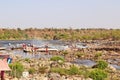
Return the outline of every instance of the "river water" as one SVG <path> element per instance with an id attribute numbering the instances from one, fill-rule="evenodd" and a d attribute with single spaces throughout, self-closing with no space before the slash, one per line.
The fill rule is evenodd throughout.
<path id="1" fill-rule="evenodd" d="M 18 55 L 22 57 L 23 58 L 51 58 L 53 55 L 46 54 L 42 52 L 36 53 L 38 54 L 30 53 L 26 53 L 22 51 L 24 50 L 10 50 L 11 46 L 14 47 L 22 47 L 22 45 L 23 43 L 28 44 L 32 44 L 39 47 L 39 46 L 43 46 L 47 45 L 53 48 L 55 48 L 59 50 L 63 50 L 68 47 L 68 46 L 70 43 L 57 40 L 1 40 L 0 43 L 0 47 L 4 47 L 7 49 L 5 50 L 1 50 L 0 52 L 6 53 L 7 54 Z M 71 63 L 73 63 L 86 66 L 90 67 L 96 64 L 96 62 L 89 60 L 84 60 L 76 59 L 76 60 Z M 119 66 L 115 64 L 109 64 L 115 68 L 120 70 L 120 66 Z M 79 45 L 81 48 L 85 48 L 85 46 Z"/>
<path id="2" fill-rule="evenodd" d="M 42 47 L 46 45 L 47 45 L 52 48 L 54 48 L 60 50 L 65 50 L 63 49 L 67 48 L 67 46 L 68 42 L 65 42 L 57 40 L 1 40 L 0 43 L 0 47 L 4 47 L 7 49 L 3 51 L 3 50 L 0 52 L 8 53 L 9 54 L 18 55 L 22 57 L 23 58 L 49 58 L 53 56 L 51 55 L 49 55 L 42 52 L 38 52 L 37 54 L 31 53 L 26 53 L 22 51 L 24 50 L 11 50 L 10 51 L 11 47 L 17 48 L 22 47 L 23 42 L 24 43 L 27 44 L 31 44 L 36 46 L 37 47 Z"/>

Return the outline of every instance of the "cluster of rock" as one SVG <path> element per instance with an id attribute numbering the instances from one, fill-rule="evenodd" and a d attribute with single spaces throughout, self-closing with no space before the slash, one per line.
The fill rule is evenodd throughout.
<path id="1" fill-rule="evenodd" d="M 69 69 L 73 64 L 69 62 L 65 62 L 64 64 L 60 65 L 59 66 L 58 62 L 52 61 L 51 60 L 42 58 L 38 59 L 32 59 L 26 60 L 21 58 L 23 57 L 15 56 L 14 57 L 13 62 L 20 61 L 18 62 L 22 63 L 25 69 L 25 71 L 28 71 L 28 69 L 33 68 L 34 68 L 36 72 L 33 74 L 28 74 L 30 75 L 26 77 L 22 76 L 20 79 L 16 78 L 12 78 L 11 80 L 93 80 L 90 78 L 85 79 L 87 78 L 85 78 L 81 75 L 71 75 L 73 76 L 67 75 L 61 75 L 57 73 L 50 72 L 50 68 L 53 67 L 61 67 L 67 69 Z M 70 53 L 65 56 L 64 56 L 66 61 L 70 61 L 75 59 L 78 58 L 83 59 L 96 61 L 94 60 L 97 58 L 98 61 L 98 58 L 101 59 L 108 61 L 109 64 L 113 64 L 114 63 L 118 65 L 120 65 L 120 60 L 119 62 L 120 56 L 120 55 L 118 51 L 114 50 L 114 49 L 114 45 L 112 43 L 112 47 L 110 47 L 110 49 L 112 48 L 113 50 L 107 50 L 103 49 L 103 47 L 108 48 L 108 46 L 111 46 L 107 44 L 106 43 L 106 47 L 105 45 L 101 47 L 97 47 L 102 45 L 104 44 L 99 44 L 93 43 L 96 45 L 90 45 L 89 48 L 74 50 L 70 50 L 72 49 L 66 50 Z M 113 66 L 109 65 L 108 68 L 112 70 L 111 71 L 115 72 L 117 71 Z M 85 54 L 78 55 L 81 57 L 76 56 L 75 50 L 77 53 L 77 51 L 81 53 L 81 52 Z M 102 54 L 101 56 L 97 56 L 96 58 L 96 53 L 100 51 Z M 40 70 L 40 66 L 41 67 L 45 68 L 45 70 L 43 71 Z M 58 56 L 59 55 L 63 53 L 58 52 Z M 75 66 L 79 67 L 79 66 L 75 64 Z M 117 46 L 119 46 L 118 44 Z M 8 80 L 10 80 L 9 78 Z M 97 49 L 98 48 L 100 49 Z M 111 60 L 113 61 L 110 61 Z"/>
<path id="2" fill-rule="evenodd" d="M 72 75 L 74 76 L 66 75 L 61 75 L 57 73 L 51 72 L 49 72 L 51 67 L 61 67 L 67 69 L 68 69 L 74 64 L 67 62 L 66 61 L 63 65 L 59 65 L 57 62 L 49 60 L 50 59 L 28 59 L 30 60 L 21 59 L 21 58 L 17 56 L 18 57 L 14 57 L 14 60 L 17 61 L 18 61 L 23 64 L 24 67 L 26 72 L 29 70 L 27 69 L 34 68 L 36 72 L 34 74 L 30 74 L 27 76 L 26 77 L 22 76 L 21 75 L 21 79 L 20 77 L 19 79 L 15 77 L 16 78 L 11 78 L 11 79 L 12 80 L 93 80 L 90 78 L 85 78 L 81 75 Z M 48 67 L 43 71 L 45 72 L 40 72 L 39 68 L 41 67 Z M 8 79 L 7 76 L 5 80 L 9 80 L 10 80 L 10 78 Z M 78 65 L 75 66 L 80 67 Z"/>

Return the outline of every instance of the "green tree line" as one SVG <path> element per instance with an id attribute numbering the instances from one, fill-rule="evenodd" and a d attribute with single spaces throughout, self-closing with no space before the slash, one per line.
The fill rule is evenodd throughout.
<path id="1" fill-rule="evenodd" d="M 0 29 L 0 35 L 1 33 L 0 38 L 2 40 L 7 40 L 14 39 L 12 40 L 23 39 L 43 39 L 50 40 L 48 39 L 59 40 L 73 41 L 86 40 L 120 40 L 120 29 L 62 29 L 48 28 L 40 29 L 34 28 L 22 29 L 18 28 L 16 29 Z"/>

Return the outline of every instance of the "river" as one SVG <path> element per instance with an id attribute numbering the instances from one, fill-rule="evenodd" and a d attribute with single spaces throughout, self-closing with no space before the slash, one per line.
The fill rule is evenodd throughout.
<path id="1" fill-rule="evenodd" d="M 0 47 L 6 47 L 6 50 L 1 50 L 0 52 L 2 52 L 6 54 L 18 55 L 22 57 L 23 58 L 39 58 L 37 59 L 42 58 L 50 58 L 54 55 L 45 54 L 42 52 L 38 52 L 38 54 L 30 53 L 26 53 L 22 51 L 24 50 L 18 50 L 20 49 L 16 50 L 10 50 L 11 46 L 14 47 L 22 47 L 23 42 L 24 43 L 27 44 L 32 44 L 36 46 L 43 46 L 47 45 L 53 48 L 55 48 L 59 50 L 63 50 L 68 47 L 68 45 L 71 43 L 67 42 L 66 42 L 58 40 L 0 40 Z M 71 63 L 73 63 L 86 66 L 90 67 L 96 64 L 96 62 L 89 60 L 83 60 L 77 59 L 73 62 Z M 115 68 L 120 70 L 120 66 L 119 66 L 115 64 L 109 64 L 111 65 Z M 84 46 L 80 45 L 80 47 L 86 48 Z"/>

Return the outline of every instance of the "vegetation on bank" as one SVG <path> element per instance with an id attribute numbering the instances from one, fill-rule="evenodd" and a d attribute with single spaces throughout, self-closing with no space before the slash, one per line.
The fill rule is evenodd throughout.
<path id="1" fill-rule="evenodd" d="M 24 39 L 28 39 L 28 33 L 27 35 L 25 31 L 20 29 L 19 27 L 16 31 L 16 29 L 0 29 L 0 35 L 1 33 L 0 38 L 0 40 L 17 40 Z"/>
<path id="2" fill-rule="evenodd" d="M 63 75 L 68 77 L 71 76 L 78 76 L 82 78 L 92 78 L 94 80 L 119 80 L 119 76 L 118 75 L 120 74 L 117 75 L 115 71 L 114 71 L 108 66 L 108 62 L 107 62 L 104 60 L 97 60 L 96 65 L 95 65 L 92 67 L 82 66 L 84 65 L 80 66 L 75 64 L 66 64 L 65 58 L 60 56 L 54 56 L 49 59 L 51 60 L 47 60 L 45 61 L 49 64 L 43 64 L 44 60 L 42 61 L 41 59 L 40 61 L 37 59 L 38 62 L 35 61 L 37 60 L 28 59 L 30 58 L 21 59 L 16 62 L 9 64 L 9 65 L 11 69 L 10 76 L 20 78 L 22 76 L 22 72 L 24 71 L 28 71 L 30 75 L 39 74 L 37 75 L 46 74 L 46 75 L 48 78 L 50 74 L 55 73 L 57 73 L 61 75 L 59 76 L 63 76 Z M 61 65 L 59 62 L 59 61 L 64 61 Z M 25 66 L 26 65 L 28 66 Z"/>
<path id="3" fill-rule="evenodd" d="M 50 40 L 48 39 L 59 40 L 73 41 L 86 40 L 120 40 L 120 29 L 57 29 L 49 28 L 39 29 L 33 28 L 35 29 L 31 28 L 22 30 L 23 29 L 17 28 L 19 29 L 0 29 L 0 35 L 1 33 L 0 38 L 2 40 L 10 40 L 25 39 L 45 39 Z"/>
<path id="4" fill-rule="evenodd" d="M 9 66 L 11 69 L 12 70 L 10 74 L 11 76 L 20 78 L 22 75 L 23 70 L 24 72 L 24 65 L 23 67 L 22 63 L 16 62 L 15 63 L 9 64 Z"/>

